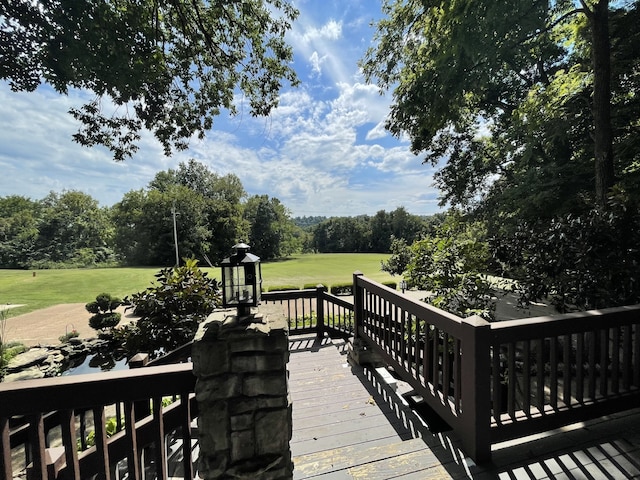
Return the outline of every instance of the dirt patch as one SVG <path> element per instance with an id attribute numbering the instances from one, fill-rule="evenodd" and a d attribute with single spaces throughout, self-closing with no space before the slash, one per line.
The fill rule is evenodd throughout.
<path id="1" fill-rule="evenodd" d="M 76 303 L 72 304 L 61 304 L 14 317 L 7 318 L 5 331 L 6 341 L 19 341 L 28 346 L 49 345 L 58 345 L 59 337 L 75 329 L 81 338 L 90 338 L 96 336 L 96 331 L 91 328 L 88 323 L 91 314 L 86 311 L 84 303 Z M 116 310 L 123 315 L 120 324 L 127 323 L 134 319 L 133 315 L 124 312 L 124 307 L 120 307 Z"/>

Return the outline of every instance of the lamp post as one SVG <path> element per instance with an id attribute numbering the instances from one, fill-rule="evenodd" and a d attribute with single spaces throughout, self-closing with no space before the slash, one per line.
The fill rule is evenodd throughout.
<path id="1" fill-rule="evenodd" d="M 261 273 L 260 258 L 248 252 L 250 248 L 248 244 L 240 243 L 233 246 L 234 253 L 229 257 L 221 261 L 223 290 L 223 307 L 237 307 L 238 313 L 237 312 L 238 319 L 250 316 L 250 309 L 259 305 L 261 293 Z"/>

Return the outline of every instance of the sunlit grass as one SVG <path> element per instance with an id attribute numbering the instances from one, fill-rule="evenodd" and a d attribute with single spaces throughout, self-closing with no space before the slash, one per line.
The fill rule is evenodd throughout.
<path id="1" fill-rule="evenodd" d="M 120 298 L 142 290 L 151 285 L 160 267 L 151 268 L 122 268 L 43 270 L 34 271 L 18 270 L 0 270 L 0 304 L 21 304 L 25 306 L 9 310 L 10 317 L 54 305 L 66 303 L 86 303 L 92 301 L 100 293 L 105 292 Z M 303 254 L 281 261 L 262 263 L 263 289 L 283 285 L 293 285 L 301 288 L 305 285 L 322 283 L 327 286 L 351 282 L 353 273 L 358 269 L 368 277 L 381 282 L 393 279 L 390 275 L 380 270 L 380 261 L 389 258 L 384 254 Z M 220 270 L 216 268 L 204 268 L 211 277 L 220 279 Z"/>

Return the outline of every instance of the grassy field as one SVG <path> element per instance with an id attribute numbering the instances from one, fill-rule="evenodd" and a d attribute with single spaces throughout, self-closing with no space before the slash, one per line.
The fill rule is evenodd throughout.
<path id="1" fill-rule="evenodd" d="M 0 304 L 23 304 L 23 307 L 11 309 L 9 315 L 14 316 L 58 304 L 67 303 L 86 303 L 92 301 L 98 293 L 106 292 L 119 297 L 123 297 L 144 289 L 151 285 L 159 268 L 108 268 L 98 269 L 40 270 L 34 272 L 22 270 L 0 270 Z M 306 254 L 275 262 L 262 263 L 263 283 L 263 290 L 274 286 L 293 285 L 300 287 L 308 283 L 329 285 L 351 281 L 353 272 L 357 270 L 361 271 L 368 277 L 378 281 L 392 280 L 391 276 L 380 270 L 380 261 L 389 257 L 384 254 Z M 211 277 L 220 279 L 220 269 L 205 268 Z"/>

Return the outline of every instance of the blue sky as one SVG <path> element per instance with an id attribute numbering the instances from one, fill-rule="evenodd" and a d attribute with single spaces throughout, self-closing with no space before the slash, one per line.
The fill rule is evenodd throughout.
<path id="1" fill-rule="evenodd" d="M 219 174 L 236 173 L 249 194 L 265 194 L 279 199 L 294 216 L 351 216 L 404 207 L 412 214 L 427 215 L 439 211 L 437 190 L 432 185 L 433 168 L 411 153 L 408 142 L 393 138 L 383 128 L 392 95 L 380 96 L 376 86 L 365 84 L 356 64 L 371 42 L 374 30 L 370 23 L 380 17 L 380 2 L 371 0 L 349 1 L 298 0 L 294 3 L 301 13 L 288 37 L 294 49 L 294 67 L 301 81 L 300 86 L 282 92 L 280 106 L 267 118 L 253 118 L 244 110 L 237 117 L 220 116 L 204 140 L 193 139 L 188 150 L 165 158 L 159 144 L 149 135 L 145 135 L 135 156 L 121 163 L 115 163 L 103 148 L 85 148 L 74 143 L 71 138 L 79 126 L 67 112 L 70 107 L 80 105 L 89 97 L 87 92 L 77 91 L 62 97 L 45 86 L 32 93 L 12 93 L 6 84 L 0 84 L 0 196 L 16 194 L 40 200 L 51 191 L 79 190 L 91 195 L 105 207 L 120 201 L 125 192 L 144 188 L 158 171 L 174 168 L 193 157 Z"/>

